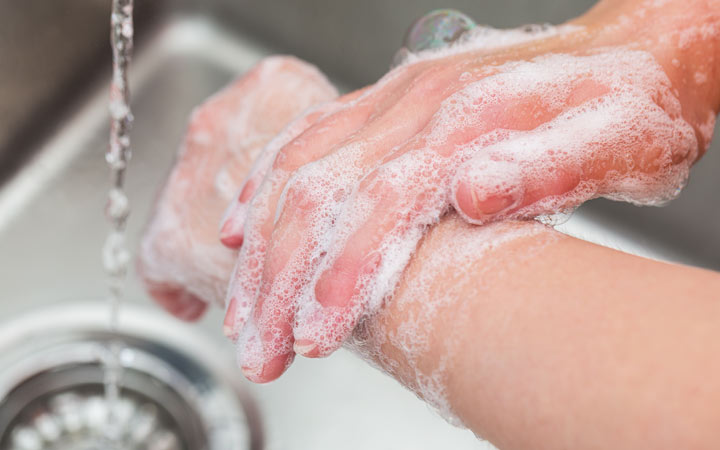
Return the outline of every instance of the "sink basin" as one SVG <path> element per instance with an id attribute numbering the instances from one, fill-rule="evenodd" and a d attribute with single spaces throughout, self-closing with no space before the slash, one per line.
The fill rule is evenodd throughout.
<path id="1" fill-rule="evenodd" d="M 72 49 L 58 44 L 52 51 L 83 53 L 71 60 L 83 77 L 58 62 L 31 81 L 23 72 L 0 72 L 1 103 L 28 107 L 1 108 L 0 140 L 0 274 L 0 326 L 28 309 L 105 296 L 106 288 L 99 252 L 107 230 L 102 211 L 109 179 L 104 159 L 108 133 L 107 97 L 109 53 L 107 28 L 68 26 L 68 32 L 83 33 L 84 38 L 72 40 Z M 189 112 L 199 102 L 270 53 L 294 53 L 316 63 L 346 91 L 376 79 L 386 69 L 408 23 L 437 4 L 429 0 L 410 2 L 339 2 L 327 0 L 257 2 L 221 0 L 199 2 L 157 1 L 141 10 L 136 55 L 131 71 L 132 105 L 136 119 L 132 135 L 133 158 L 128 173 L 128 190 L 133 210 L 129 224 L 130 243 L 135 249 L 156 193 L 172 164 Z M 452 449 L 456 450 L 493 448 L 467 431 L 449 426 L 400 385 L 343 350 L 319 362 L 299 359 L 282 379 L 263 387 L 244 383 L 256 401 L 265 430 L 266 449 Z M 680 198 L 665 208 L 638 208 L 606 201 L 594 201 L 582 207 L 562 229 L 570 234 L 650 257 L 720 269 L 720 210 L 711 195 L 720 191 L 720 150 L 716 144 L 696 168 L 689 186 Z M 546 9 L 539 0 L 509 0 L 496 7 L 460 0 L 442 4 L 457 7 L 483 22 L 505 27 L 531 21 L 560 21 L 582 12 L 592 1 L 558 0 Z M 233 359 L 233 349 L 220 333 L 221 311 L 213 310 L 198 324 L 187 325 L 207 335 L 216 360 Z M 69 0 L 84 16 L 67 22 L 107 21 L 106 8 L 99 0 Z M 132 273 L 126 301 L 148 308 L 155 308 Z M 21 60 L 23 44 L 41 48 L 49 43 L 0 40 L 0 62 L 12 48 Z M 24 80 L 42 86 L 43 95 L 2 88 Z M 42 8 L 46 0 L 29 0 L 22 3 L 28 10 Z M 5 8 L 21 8 L 4 4 L 0 8 L 0 26 Z M 97 41 L 108 51 L 98 52 Z"/>

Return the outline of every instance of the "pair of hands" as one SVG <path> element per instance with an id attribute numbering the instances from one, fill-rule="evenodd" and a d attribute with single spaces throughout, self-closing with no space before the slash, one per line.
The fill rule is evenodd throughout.
<path id="1" fill-rule="evenodd" d="M 375 85 L 339 98 L 332 87 L 313 67 L 292 58 L 271 57 L 200 107 L 193 116 L 179 160 L 161 196 L 141 248 L 141 271 L 152 295 L 174 314 L 189 320 L 199 317 L 208 302 L 226 303 L 225 334 L 237 341 L 239 361 L 246 376 L 256 382 L 272 381 L 285 371 L 297 353 L 310 357 L 324 357 L 342 345 L 361 317 L 382 306 L 425 230 L 453 208 L 470 222 L 480 224 L 508 218 L 529 218 L 572 208 L 597 195 L 643 203 L 665 201 L 675 194 L 707 142 L 668 74 L 667 65 L 648 48 L 622 42 L 628 37 L 617 33 L 610 39 L 587 25 L 496 48 L 472 46 L 445 56 L 432 55 L 394 69 Z M 217 222 L 223 245 L 217 243 Z"/>

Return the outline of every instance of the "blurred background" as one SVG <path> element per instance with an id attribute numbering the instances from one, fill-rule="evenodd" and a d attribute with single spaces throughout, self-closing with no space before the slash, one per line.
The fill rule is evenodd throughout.
<path id="1" fill-rule="evenodd" d="M 107 289 L 98 256 L 107 229 L 102 212 L 108 180 L 104 160 L 108 132 L 107 93 L 110 71 L 109 0 L 0 1 L 0 297 L 0 331 L 16 314 L 86 298 L 101 301 Z M 410 23 L 435 8 L 456 8 L 480 23 L 502 28 L 531 23 L 560 23 L 582 13 L 595 2 L 588 0 L 300 0 L 143 0 L 136 7 L 136 56 L 130 72 L 135 119 L 128 187 L 133 210 L 128 231 L 135 246 L 157 191 L 172 163 L 189 112 L 197 104 L 266 55 L 274 53 L 294 54 L 315 64 L 345 91 L 369 84 L 385 73 Z M 350 355 L 342 352 L 322 362 L 298 362 L 282 380 L 265 387 L 245 386 L 257 400 L 269 449 L 439 448 L 472 449 L 488 447 L 466 431 L 451 428 L 407 392 Z M 563 228 L 569 233 L 638 254 L 720 270 L 720 211 L 716 194 L 720 191 L 720 148 L 717 142 L 695 169 L 689 185 L 679 198 L 664 208 L 641 208 L 600 200 L 584 205 Z M 212 338 L 217 359 L 233 359 L 229 344 L 219 335 L 220 311 L 213 311 L 193 330 Z M 152 308 L 133 273 L 130 281 L 129 302 L 144 307 Z M 0 364 L 0 386 L 5 367 Z"/>

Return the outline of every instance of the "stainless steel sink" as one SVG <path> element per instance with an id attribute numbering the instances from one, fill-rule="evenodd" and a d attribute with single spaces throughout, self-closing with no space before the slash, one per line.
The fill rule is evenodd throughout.
<path id="1" fill-rule="evenodd" d="M 108 136 L 107 91 L 109 54 L 107 24 L 107 2 L 98 0 L 67 0 L 65 8 L 49 8 L 47 0 L 31 0 L 0 4 L 0 280 L 0 326 L 31 308 L 104 297 L 106 289 L 100 263 L 100 247 L 107 229 L 102 212 L 108 180 L 103 156 Z M 386 69 L 408 23 L 433 7 L 457 6 L 482 22 L 504 27 L 531 21 L 561 21 L 586 9 L 591 0 L 508 0 L 494 7 L 474 0 L 388 2 L 381 0 L 358 2 L 327 0 L 252 2 L 244 0 L 154 1 L 139 9 L 137 53 L 131 74 L 134 113 L 133 156 L 127 179 L 133 210 L 128 231 L 135 246 L 157 190 L 171 165 L 191 108 L 270 52 L 295 53 L 316 63 L 346 90 L 376 79 Z M 265 429 L 268 449 L 475 449 L 491 447 L 468 432 L 446 424 L 411 394 L 346 351 L 319 362 L 300 359 L 283 378 L 267 386 L 247 386 L 257 400 Z M 679 199 L 666 208 L 639 208 L 602 201 L 588 203 L 564 227 L 569 233 L 644 255 L 720 269 L 720 209 L 712 196 L 720 191 L 720 150 L 717 145 L 695 169 L 690 185 Z M 221 311 L 214 310 L 197 325 L 186 325 L 209 335 L 217 360 L 233 358 L 231 346 L 220 334 Z M 154 308 L 133 273 L 127 298 L 140 307 Z M 62 29 L 61 33 L 29 33 L 33 28 L 44 29 L 50 20 Z M 16 20 L 26 21 L 14 34 L 5 25 Z M 37 89 L 19 89 L 29 83 Z"/>

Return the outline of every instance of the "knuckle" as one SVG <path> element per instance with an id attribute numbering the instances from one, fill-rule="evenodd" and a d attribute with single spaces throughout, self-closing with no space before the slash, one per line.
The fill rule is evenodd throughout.
<path id="1" fill-rule="evenodd" d="M 305 150 L 306 146 L 306 142 L 304 140 L 296 138 L 281 148 L 274 160 L 272 168 L 278 170 L 291 171 L 296 169 L 309 162 L 309 156 Z"/>
<path id="2" fill-rule="evenodd" d="M 407 88 L 408 95 L 412 97 L 419 96 L 423 97 L 433 93 L 439 90 L 446 90 L 448 87 L 448 75 L 454 71 L 453 67 L 448 68 L 443 65 L 430 65 L 412 78 Z"/>
<path id="3" fill-rule="evenodd" d="M 304 166 L 297 170 L 288 183 L 285 194 L 285 205 L 302 210 L 307 210 L 312 209 L 315 203 L 313 194 L 316 192 L 322 192 L 324 182 L 322 178 L 318 173 L 307 166 Z"/>

